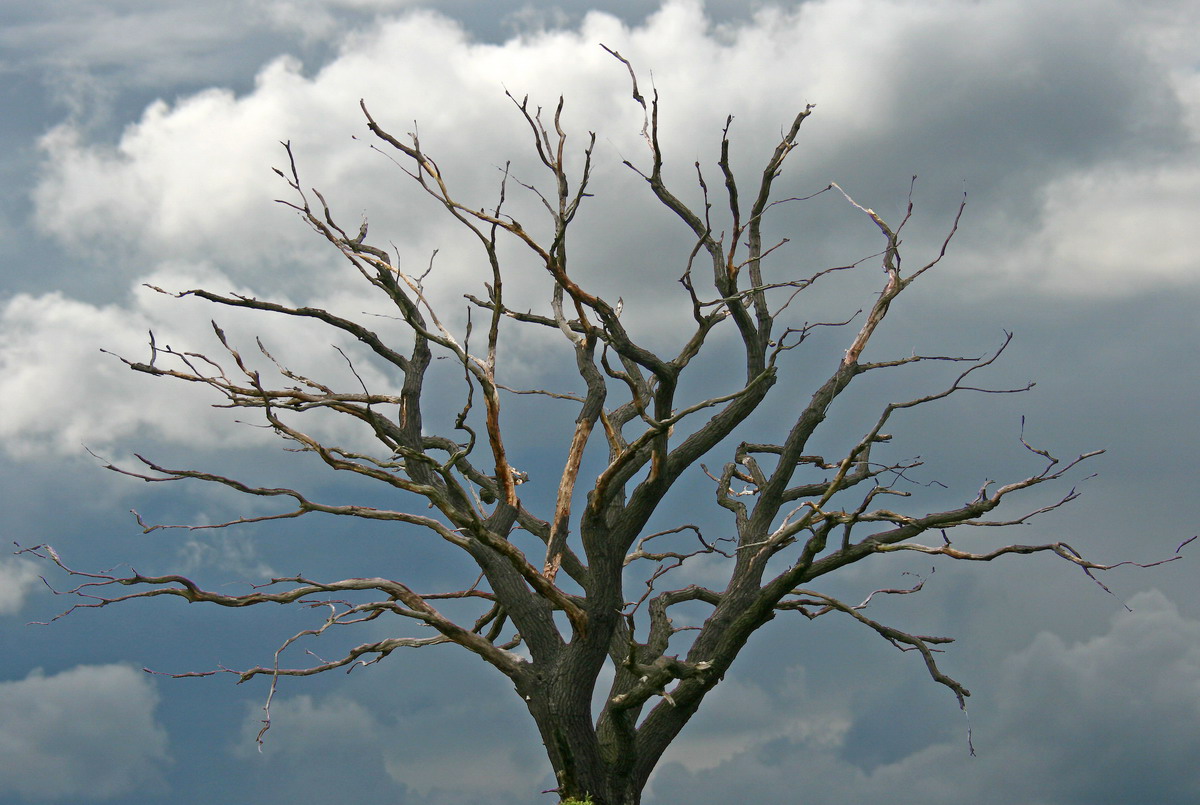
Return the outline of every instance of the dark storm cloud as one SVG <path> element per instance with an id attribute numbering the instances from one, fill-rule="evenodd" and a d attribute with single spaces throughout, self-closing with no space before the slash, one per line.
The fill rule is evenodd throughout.
<path id="1" fill-rule="evenodd" d="M 1184 617 L 1158 592 L 1136 595 L 1130 602 L 1133 612 L 1116 616 L 1106 634 L 1077 642 L 1044 632 L 1006 661 L 986 706 L 973 711 L 978 757 L 968 757 L 963 735 L 909 745 L 909 755 L 884 765 L 868 766 L 851 747 L 831 750 L 819 741 L 790 738 L 766 740 L 712 769 L 688 774 L 679 764 L 664 767 L 655 781 L 656 802 L 688 801 L 701 805 L 717 805 L 741 799 L 765 802 L 801 801 L 808 805 L 841 803 L 852 790 L 856 802 L 953 805 L 967 801 L 998 805 L 1016 802 L 1042 802 L 1066 805 L 1114 805 L 1136 801 L 1181 805 L 1193 801 L 1200 786 L 1200 774 L 1185 771 L 1190 750 L 1200 738 L 1194 692 L 1200 681 L 1200 622 Z M 904 719 L 896 718 L 889 738 L 897 743 L 912 739 Z"/>

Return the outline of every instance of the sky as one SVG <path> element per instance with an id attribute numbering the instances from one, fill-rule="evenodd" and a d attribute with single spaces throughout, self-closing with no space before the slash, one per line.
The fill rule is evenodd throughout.
<path id="1" fill-rule="evenodd" d="M 907 260 L 927 258 L 946 235 L 964 191 L 968 207 L 945 260 L 905 294 L 873 348 L 881 359 L 925 351 L 982 355 L 1015 333 L 989 383 L 1036 386 L 1025 395 L 959 396 L 897 424 L 895 450 L 922 457 L 928 511 L 983 483 L 1038 471 L 1020 437 L 1063 457 L 1105 449 L 1050 496 L 1081 491 L 1075 502 L 1013 531 L 991 530 L 978 543 L 1067 541 L 1097 562 L 1156 562 L 1197 532 L 1196 468 L 1200 270 L 1193 234 L 1200 207 L 1200 7 L 1185 0 L 810 0 L 806 2 L 577 2 L 349 0 L 7 1 L 0 18 L 0 490 L 5 544 L 52 544 L 71 567 L 184 573 L 225 590 L 278 575 L 389 575 L 433 586 L 454 577 L 442 552 L 407 534 L 327 519 L 219 530 L 142 532 L 130 509 L 150 522 L 203 524 L 269 512 L 267 505 L 196 486 L 146 484 L 102 469 L 141 453 L 165 465 L 236 471 L 268 486 L 294 480 L 330 498 L 370 501 L 377 492 L 319 473 L 195 389 L 134 374 L 109 352 L 144 360 L 149 332 L 178 349 L 213 350 L 212 317 L 240 344 L 262 340 L 312 376 L 355 382 L 327 332 L 166 297 L 147 288 L 230 290 L 372 316 L 387 311 L 282 204 L 283 141 L 291 141 L 304 185 L 319 187 L 346 223 L 365 219 L 414 272 L 436 251 L 429 299 L 453 312 L 482 282 L 469 242 L 369 141 L 358 99 L 393 133 L 416 130 L 463 197 L 491 205 L 506 161 L 517 178 L 536 176 L 527 131 L 504 91 L 551 109 L 561 95 L 573 160 L 596 131 L 595 179 L 573 250 L 582 278 L 625 302 L 627 320 L 648 342 L 667 345 L 686 308 L 674 282 L 691 243 L 623 162 L 646 163 L 627 73 L 599 45 L 618 49 L 659 92 L 668 179 L 695 202 L 695 162 L 713 179 L 727 114 L 737 170 L 753 176 L 797 110 L 815 103 L 779 185 L 785 195 L 807 195 L 835 181 L 864 206 L 898 222 L 915 175 Z M 871 615 L 911 632 L 956 636 L 939 662 L 969 689 L 970 757 L 964 715 L 914 658 L 848 622 L 778 618 L 757 636 L 652 777 L 646 803 L 879 803 L 1052 805 L 1200 800 L 1200 609 L 1194 546 L 1168 565 L 1106 573 L 1107 593 L 1071 566 L 1042 555 L 973 566 L 904 560 L 852 567 L 822 588 L 851 600 L 924 577 L 922 593 L 872 604 Z M 549 802 L 550 777 L 535 730 L 507 682 L 462 651 L 415 651 L 354 672 L 281 682 L 264 751 L 254 747 L 266 684 L 149 675 L 267 663 L 283 639 L 314 622 L 309 610 L 230 611 L 156 600 L 81 612 L 40 626 L 70 605 L 41 582 L 67 586 L 44 562 L 4 554 L 0 572 L 0 802 L 287 803 L 369 798 L 406 805 Z M 828 193 L 781 209 L 771 232 L 791 239 L 778 258 L 796 277 L 861 259 L 879 249 L 869 220 Z M 560 417 L 512 421 L 531 500 L 555 485 Z M 947 381 L 936 372 L 868 385 L 831 419 L 830 451 L 858 435 L 888 398 Z M 514 386 L 553 385 L 562 367 L 536 337 L 515 332 L 502 369 Z M 879 267 L 870 261 L 843 284 L 813 294 L 803 316 L 833 321 L 871 298 Z M 707 534 L 727 527 L 698 469 L 666 514 L 702 518 Z M 819 339 L 780 382 L 806 397 L 812 380 L 833 342 Z M 544 306 L 545 287 L 513 251 L 512 291 Z M 364 360 L 363 381 L 383 388 L 389 378 Z M 351 445 L 357 434 L 329 422 L 329 437 Z M 456 411 L 454 377 L 435 391 Z"/>

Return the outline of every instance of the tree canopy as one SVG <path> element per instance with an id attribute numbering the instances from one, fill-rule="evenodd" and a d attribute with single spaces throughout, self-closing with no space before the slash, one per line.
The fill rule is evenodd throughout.
<path id="1" fill-rule="evenodd" d="M 75 610 L 164 595 L 236 609 L 266 603 L 315 605 L 325 616 L 278 647 L 273 661 L 249 668 L 192 671 L 174 676 L 232 674 L 240 681 L 266 676 L 273 697 L 279 679 L 373 664 L 400 650 L 452 644 L 475 655 L 508 678 L 537 725 L 563 799 L 589 797 L 597 805 L 636 804 L 655 766 L 758 629 L 777 616 L 845 616 L 919 659 L 964 709 L 969 690 L 939 668 L 937 655 L 952 638 L 904 632 L 866 614 L 875 596 L 915 594 L 924 584 L 876 590 L 859 603 L 840 600 L 821 587 L 827 575 L 876 556 L 906 553 L 969 562 L 1045 552 L 1088 573 L 1108 569 L 1060 541 L 1029 545 L 990 540 L 984 548 L 961 548 L 960 532 L 1021 525 L 1078 497 L 1068 485 L 1051 500 L 1018 508 L 1027 490 L 1064 481 L 1098 450 L 1062 459 L 1020 437 L 1033 467 L 1023 476 L 988 483 L 950 508 L 930 511 L 914 475 L 923 461 L 888 451 L 907 411 L 963 395 L 1019 393 L 1033 385 L 990 385 L 984 377 L 1012 340 L 1008 333 L 988 356 L 896 353 L 875 342 L 898 297 L 944 260 L 965 208 L 965 195 L 934 252 L 902 261 L 902 236 L 914 213 L 911 192 L 900 220 L 890 222 L 834 182 L 801 196 L 777 197 L 776 184 L 814 106 L 795 112 L 756 175 L 736 174 L 730 117 L 720 135 L 715 165 L 695 164 L 695 186 L 679 192 L 664 170 L 657 91 L 643 91 L 629 61 L 609 51 L 627 69 L 646 152 L 625 162 L 664 211 L 662 226 L 682 227 L 692 244 L 675 264 L 644 267 L 678 282 L 677 301 L 688 322 L 666 349 L 622 313 L 646 291 L 634 286 L 614 300 L 575 266 L 571 225 L 587 213 L 596 134 L 568 143 L 561 98 L 552 110 L 509 96 L 544 173 L 535 179 L 502 167 L 495 197 L 485 204 L 456 195 L 456 176 L 480 166 L 442 166 L 416 133 L 397 136 L 361 105 L 375 143 L 479 248 L 474 285 L 464 293 L 465 313 L 438 308 L 428 288 L 439 280 L 436 258 L 412 272 L 361 223 L 349 226 L 318 189 L 305 186 L 291 142 L 279 175 L 291 192 L 284 202 L 389 304 L 405 336 L 394 341 L 373 320 L 327 309 L 197 288 L 160 293 L 318 323 L 357 342 L 358 352 L 342 352 L 358 384 L 341 388 L 277 361 L 267 343 L 236 344 L 214 320 L 215 349 L 200 354 L 151 341 L 148 359 L 121 358 L 133 371 L 207 387 L 230 409 L 251 409 L 292 449 L 381 487 L 394 506 L 328 502 L 306 491 L 139 458 L 144 467 L 106 466 L 149 483 L 198 481 L 289 504 L 283 511 L 234 517 L 213 527 L 328 515 L 380 521 L 468 559 L 474 571 L 451 588 L 430 590 L 389 566 L 364 577 L 324 579 L 300 575 L 271 579 L 242 594 L 205 588 L 185 576 L 75 570 L 48 545 L 29 549 L 77 578 Z M 879 237 L 877 253 L 851 263 L 806 270 L 768 226 L 781 212 L 825 193 L 840 199 Z M 841 452 L 822 456 L 813 448 L 844 393 L 863 375 L 903 371 L 920 363 L 945 366 L 945 381 L 917 396 L 879 403 L 875 417 L 857 431 L 835 435 Z M 505 376 L 505 345 L 521 331 L 575 369 L 554 388 L 520 388 Z M 514 464 L 514 422 L 565 409 L 574 415 L 568 437 L 527 446 L 557 468 L 551 478 Z M 878 287 L 855 316 L 830 320 L 811 289 L 849 272 L 875 272 Z M 665 502 L 685 478 L 705 477 L 723 517 L 659 526 Z M 300 642 L 367 623 L 394 625 L 395 635 L 360 643 L 332 660 L 294 661 Z M 320 433 L 321 413 L 353 422 L 372 448 L 331 441 Z M 815 354 L 799 374 L 796 360 L 829 332 L 842 338 L 837 354 Z M 756 420 L 768 396 L 792 398 L 786 420 Z M 395 382 L 374 389 L 355 368 L 368 362 Z M 516 194 L 534 199 L 539 221 L 511 211 Z M 539 268 L 536 281 L 511 267 L 514 253 Z M 536 309 L 514 302 L 532 287 L 543 295 Z M 270 697 L 259 740 L 270 727 Z M 138 518 L 146 531 L 168 527 Z"/>

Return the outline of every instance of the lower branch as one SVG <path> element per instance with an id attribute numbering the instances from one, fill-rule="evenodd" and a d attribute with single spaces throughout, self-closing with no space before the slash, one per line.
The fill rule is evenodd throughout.
<path id="1" fill-rule="evenodd" d="M 104 607 L 129 600 L 167 595 L 180 597 L 191 603 L 201 602 L 236 608 L 266 603 L 286 604 L 296 602 L 320 606 L 346 605 L 345 611 L 335 611 L 321 628 L 301 632 L 285 642 L 280 651 L 302 636 L 319 634 L 333 625 L 348 625 L 374 619 L 385 612 L 405 617 L 436 629 L 441 637 L 430 641 L 397 639 L 401 642 L 382 641 L 353 650 L 348 658 L 294 671 L 277 669 L 253 669 L 245 673 L 244 679 L 263 673 L 290 675 L 307 675 L 349 664 L 366 652 L 387 653 L 401 645 L 415 647 L 444 642 L 453 642 L 480 656 L 509 677 L 518 674 L 526 662 L 522 657 L 494 643 L 475 629 L 468 629 L 447 618 L 428 602 L 430 596 L 419 594 L 400 582 L 382 578 L 353 578 L 332 582 L 316 582 L 300 576 L 274 579 L 244 595 L 227 595 L 203 589 L 193 581 L 180 575 L 146 576 L 133 571 L 127 576 L 79 571 L 67 566 L 50 545 L 19 549 L 17 554 L 29 554 L 54 564 L 71 576 L 89 579 L 68 590 L 58 590 L 43 580 L 56 595 L 72 595 L 84 599 L 50 620 L 57 620 L 79 609 Z M 332 593 L 377 591 L 386 595 L 384 599 L 355 605 L 325 600 L 303 600 L 307 597 Z M 114 586 L 151 588 L 121 595 L 108 596 L 100 592 Z M 264 591 L 260 588 L 283 584 L 295 585 L 277 592 Z M 440 597 L 470 597 L 473 591 L 468 590 Z M 489 595 L 478 595 L 486 600 L 491 600 Z"/>
<path id="2" fill-rule="evenodd" d="M 1105 571 L 1128 565 L 1143 568 L 1155 567 L 1181 558 L 1181 549 L 1197 537 L 1187 540 L 1177 547 L 1174 556 L 1147 563 L 1140 563 L 1126 560 L 1112 564 L 1100 564 L 1086 559 L 1075 549 L 1065 542 L 1059 542 L 1036 545 L 1008 545 L 983 553 L 974 553 L 953 548 L 943 532 L 944 544 L 936 547 L 913 543 L 878 544 L 874 548 L 874 552 L 913 551 L 931 555 L 943 555 L 957 560 L 986 562 L 1007 554 L 1023 555 L 1047 552 L 1052 553 L 1080 567 L 1086 575 L 1106 592 L 1115 597 L 1115 593 L 1094 575 L 1092 571 Z M 1128 606 L 1123 604 L 1128 611 Z"/>
<path id="3" fill-rule="evenodd" d="M 922 582 L 914 587 L 904 590 L 878 590 L 857 606 L 848 605 L 834 598 L 811 590 L 799 589 L 793 590 L 793 594 L 804 597 L 782 602 L 775 607 L 780 610 L 795 610 L 812 619 L 830 611 L 843 612 L 869 627 L 901 651 L 917 650 L 921 655 L 931 678 L 951 690 L 955 695 L 961 710 L 967 712 L 966 699 L 971 694 L 961 683 L 941 671 L 933 654 L 940 650 L 931 646 L 953 643 L 954 638 L 911 634 L 883 624 L 863 615 L 860 611 L 876 593 L 891 593 L 904 594 L 916 592 L 923 586 Z M 975 755 L 968 721 L 967 739 L 970 755 Z M 821 606 L 816 612 L 810 611 L 812 606 Z"/>

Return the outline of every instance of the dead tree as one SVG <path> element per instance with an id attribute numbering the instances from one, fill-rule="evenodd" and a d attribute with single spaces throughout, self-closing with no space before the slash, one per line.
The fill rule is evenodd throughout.
<path id="1" fill-rule="evenodd" d="M 483 210 L 455 196 L 453 173 L 440 167 L 416 136 L 394 137 L 361 105 L 369 129 L 409 177 L 476 240 L 488 269 L 483 294 L 466 296 L 483 336 L 447 323 L 430 302 L 421 277 L 402 271 L 394 254 L 368 242 L 366 223 L 356 232 L 344 230 L 319 192 L 302 187 L 290 145 L 284 178 L 294 195 L 287 203 L 391 304 L 411 339 L 402 346 L 389 343 L 367 324 L 315 307 L 295 307 L 248 296 L 189 290 L 177 293 L 229 307 L 313 320 L 350 336 L 399 379 L 393 391 L 339 390 L 275 363 L 283 383 L 255 368 L 214 322 L 220 358 L 152 345 L 148 363 L 123 359 L 133 371 L 209 386 L 228 407 L 256 409 L 278 436 L 337 471 L 357 474 L 393 491 L 405 505 L 391 509 L 324 503 L 292 488 L 259 486 L 227 476 L 145 462 L 144 469 L 109 468 L 148 481 L 204 481 L 251 495 L 293 500 L 292 510 L 220 524 L 296 518 L 315 512 L 401 524 L 468 556 L 479 574 L 455 589 L 427 592 L 393 578 L 276 578 L 242 595 L 207 590 L 181 575 L 93 574 L 72 569 L 47 545 L 31 549 L 79 579 L 75 609 L 163 595 L 227 607 L 324 602 L 327 619 L 289 639 L 265 666 L 184 674 L 232 673 L 242 680 L 296 676 L 375 663 L 398 650 L 454 643 L 508 676 L 539 729 L 562 798 L 590 796 L 597 805 L 637 804 L 651 771 L 755 632 L 781 612 L 848 615 L 897 647 L 919 654 L 930 674 L 964 704 L 969 691 L 939 669 L 934 652 L 951 639 L 901 632 L 816 589 L 823 576 L 871 557 L 905 551 L 976 563 L 1011 554 L 1054 554 L 1088 573 L 1104 569 L 1061 542 L 961 550 L 951 539 L 957 528 L 1017 525 L 1076 498 L 1074 490 L 1016 516 L 1000 517 L 996 507 L 1033 487 L 1058 481 L 1099 450 L 1063 462 L 1026 443 L 1037 470 L 1012 482 L 984 485 L 973 498 L 944 511 L 913 510 L 906 475 L 920 462 L 882 457 L 895 414 L 961 393 L 1009 393 L 1029 388 L 988 388 L 974 379 L 1003 352 L 979 358 L 916 354 L 867 361 L 863 354 L 899 295 L 941 260 L 963 214 L 961 204 L 941 248 L 918 268 L 901 270 L 900 236 L 913 207 L 895 227 L 830 184 L 880 234 L 881 289 L 862 315 L 844 323 L 846 344 L 772 442 L 736 441 L 743 425 L 774 388 L 788 356 L 825 323 L 802 324 L 794 314 L 805 291 L 840 266 L 800 278 L 783 278 L 762 229 L 778 202 L 771 193 L 812 106 L 795 115 L 746 195 L 731 166 L 728 122 L 720 137 L 718 205 L 696 165 L 703 206 L 688 206 L 664 179 L 657 92 L 644 98 L 629 62 L 610 50 L 630 71 L 649 161 L 635 170 L 655 199 L 689 231 L 695 247 L 680 263 L 680 303 L 690 306 L 692 328 L 675 355 L 655 354 L 622 322 L 620 305 L 591 292 L 570 269 L 567 246 L 570 227 L 586 205 L 595 134 L 583 151 L 581 173 L 567 175 L 561 98 L 550 121 L 525 101 L 512 101 L 554 189 L 539 196 L 550 234 L 539 236 L 505 210 L 506 171 L 495 207 Z M 578 409 L 550 511 L 526 505 L 505 437 L 506 386 L 496 370 L 502 334 L 512 327 L 543 328 L 572 358 L 578 377 L 567 391 L 538 390 L 548 405 Z M 840 395 L 860 376 L 930 362 L 952 366 L 947 384 L 925 395 L 885 405 L 863 433 L 847 435 L 845 452 L 830 458 L 811 454 L 813 438 Z M 363 643 L 337 659 L 288 667 L 280 657 L 298 639 L 381 619 L 427 627 L 423 636 L 399 636 Z M 650 519 L 685 472 L 709 475 L 728 521 L 650 532 Z M 546 271 L 550 293 L 543 310 L 514 309 L 507 300 L 500 244 L 514 241 Z M 449 433 L 431 431 L 427 380 L 435 358 L 448 358 L 465 376 L 465 400 Z M 727 333 L 739 347 L 733 389 L 696 400 L 679 391 L 685 374 L 700 374 L 713 342 Z M 357 420 L 378 446 L 374 452 L 352 450 L 316 438 L 301 426 L 312 411 L 333 412 Z M 696 557 L 727 562 L 729 582 L 719 589 L 684 581 Z M 697 627 L 676 626 L 671 614 L 684 604 L 708 613 Z M 593 711 L 593 690 L 606 666 L 614 675 L 599 712 Z M 724 442 L 730 451 L 711 472 L 701 461 Z M 584 454 L 601 459 L 593 477 Z"/>

